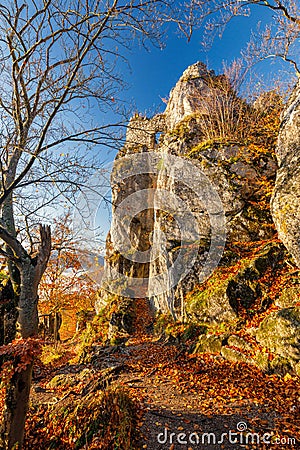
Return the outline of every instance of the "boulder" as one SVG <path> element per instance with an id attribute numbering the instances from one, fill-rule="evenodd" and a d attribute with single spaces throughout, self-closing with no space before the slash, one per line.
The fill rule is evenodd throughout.
<path id="1" fill-rule="evenodd" d="M 249 364 L 253 364 L 253 360 L 243 353 L 237 350 L 224 346 L 221 350 L 221 355 L 226 359 L 233 362 L 241 362 Z"/>
<path id="2" fill-rule="evenodd" d="M 258 329 L 256 334 L 256 338 L 259 343 L 270 351 L 288 360 L 292 365 L 300 361 L 300 307 L 295 307 L 293 308 L 285 308 L 272 313 L 263 320 Z"/>
<path id="3" fill-rule="evenodd" d="M 228 345 L 231 346 L 235 347 L 244 351 L 251 352 L 252 350 L 252 346 L 245 340 L 239 336 L 235 335 L 231 335 L 228 339 Z"/>
<path id="4" fill-rule="evenodd" d="M 255 365 L 265 373 L 270 374 L 275 374 L 280 376 L 284 376 L 288 373 L 293 375 L 297 373 L 296 365 L 292 364 L 288 358 L 283 357 L 279 355 L 270 354 L 264 351 L 265 352 L 258 352 L 253 359 Z"/>
<path id="5" fill-rule="evenodd" d="M 199 338 L 193 351 L 194 354 L 201 353 L 220 353 L 224 340 L 226 340 L 227 336 L 228 335 L 203 335 L 199 337 Z"/>
<path id="6" fill-rule="evenodd" d="M 299 284 L 294 286 L 288 286 L 284 288 L 280 296 L 275 302 L 276 305 L 281 308 L 288 308 L 294 306 L 298 303 L 300 302 L 300 288 Z"/>

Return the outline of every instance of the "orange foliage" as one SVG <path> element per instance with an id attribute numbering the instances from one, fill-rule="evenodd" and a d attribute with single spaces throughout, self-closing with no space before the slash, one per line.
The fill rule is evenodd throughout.
<path id="1" fill-rule="evenodd" d="M 71 219 L 69 213 L 64 217 L 55 221 L 55 227 L 53 231 L 52 247 L 53 249 L 47 268 L 41 281 L 39 289 L 40 300 L 39 305 L 39 312 L 42 314 L 48 314 L 52 311 L 58 311 L 62 313 L 63 322 L 60 332 L 62 339 L 69 338 L 74 334 L 76 326 L 76 313 L 82 310 L 93 310 L 96 291 L 96 286 L 82 268 L 77 255 L 80 250 L 80 242 L 74 238 L 71 228 Z"/>
<path id="2" fill-rule="evenodd" d="M 27 368 L 41 352 L 42 344 L 40 340 L 35 338 L 29 338 L 25 339 L 17 339 L 8 344 L 4 345 L 0 347 L 0 355 L 5 359 L 1 366 L 0 401 L 0 411 L 4 411 L 5 400 L 8 384 L 16 372 L 21 372 Z"/>

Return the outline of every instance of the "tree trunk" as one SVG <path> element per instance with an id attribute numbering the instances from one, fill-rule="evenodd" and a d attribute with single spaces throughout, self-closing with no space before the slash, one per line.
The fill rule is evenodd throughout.
<path id="1" fill-rule="evenodd" d="M 17 264 L 20 275 L 20 294 L 19 299 L 18 331 L 23 339 L 37 335 L 38 329 L 38 289 L 39 283 L 44 272 L 50 255 L 51 245 L 51 240 L 50 227 L 40 227 L 41 243 L 38 253 L 35 257 L 31 257 L 23 248 L 16 246 L 16 250 L 21 250 Z M 30 362 L 25 369 L 14 374 L 7 389 L 5 404 L 5 411 L 3 415 L 3 423 L 1 429 L 1 438 L 3 447 L 0 447 L 1 450 L 13 450 L 18 443 L 18 449 L 22 448 L 23 444 L 26 415 L 28 409 L 31 383 L 33 362 Z"/>
<path id="2" fill-rule="evenodd" d="M 2 430 L 2 440 L 5 444 L 4 449 L 11 450 L 18 444 L 18 449 L 21 449 L 23 444 L 25 423 L 29 402 L 33 362 L 20 372 L 15 372 L 7 388 L 6 394 L 5 411 L 3 419 L 4 423 Z M 31 264 L 24 264 L 24 270 L 21 271 L 21 287 L 19 304 L 18 330 L 23 338 L 27 338 L 36 335 L 38 331 L 38 313 L 37 304 L 38 306 L 37 284 L 35 278 L 35 267 Z"/>
<path id="3" fill-rule="evenodd" d="M 2 435 L 2 441 L 1 450 L 10 450 L 16 448 L 21 449 L 23 444 L 25 423 L 28 408 L 31 384 L 33 363 L 31 363 L 25 370 L 15 373 L 10 382 L 6 397 L 6 406 L 4 416 L 3 427 L 1 431 Z M 19 447 L 16 447 L 17 443 Z"/>
<path id="4" fill-rule="evenodd" d="M 22 338 L 27 338 L 36 335 L 38 331 L 38 285 L 40 280 L 36 280 L 36 268 L 38 268 L 31 263 L 33 262 L 29 260 L 24 263 L 21 272 L 21 281 L 19 303 L 18 330 Z"/>
<path id="5" fill-rule="evenodd" d="M 1 316 L 0 321 L 2 322 L 3 336 L 0 336 L 0 345 L 6 344 L 12 342 L 16 336 L 16 326 L 18 314 L 18 305 L 20 289 L 20 274 L 19 270 L 14 262 L 8 258 L 6 261 L 9 275 L 9 279 L 7 280 L 6 284 L 2 283 L 0 298 L 1 298 L 0 304 L 1 302 L 0 312 Z M 17 235 L 14 217 L 13 204 L 13 200 L 12 195 L 9 195 L 2 206 L 2 219 L 6 229 L 15 240 Z M 6 243 L 5 250 L 8 256 L 13 256 L 13 251 Z M 6 181 L 11 183 L 12 179 L 11 178 Z"/>

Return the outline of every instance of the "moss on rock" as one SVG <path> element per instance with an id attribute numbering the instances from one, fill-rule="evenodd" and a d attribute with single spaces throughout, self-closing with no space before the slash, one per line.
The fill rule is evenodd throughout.
<path id="1" fill-rule="evenodd" d="M 270 365 L 268 353 L 258 352 L 257 353 L 253 359 L 254 359 L 254 362 L 263 372 L 268 373 L 270 372 Z"/>
<path id="2" fill-rule="evenodd" d="M 300 360 L 300 307 L 296 307 L 292 308 L 287 308 L 274 312 L 264 319 L 257 330 L 256 337 L 257 341 L 262 345 L 268 348 L 272 352 L 286 358 L 292 363 Z"/>
<path id="3" fill-rule="evenodd" d="M 78 383 L 77 382 L 73 375 L 67 374 L 60 374 L 55 376 L 47 383 L 46 387 L 50 389 L 60 387 L 69 387 L 73 386 Z"/>
<path id="4" fill-rule="evenodd" d="M 285 288 L 279 298 L 277 300 L 275 304 L 281 308 L 286 308 L 294 306 L 298 303 L 300 302 L 300 286 L 298 285 L 296 286 L 290 286 Z"/>
<path id="5" fill-rule="evenodd" d="M 186 308 L 188 316 L 195 321 L 207 323 L 211 323 L 230 322 L 238 317 L 242 313 L 246 313 L 249 317 L 254 314 L 253 309 L 255 305 L 257 312 L 262 312 L 270 303 L 269 295 L 270 285 L 269 280 L 265 281 L 265 275 L 272 271 L 271 278 L 276 279 L 276 271 L 280 270 L 285 251 L 282 245 L 277 243 L 269 243 L 262 248 L 256 255 L 251 258 L 245 258 L 238 262 L 234 261 L 234 264 L 225 268 L 219 268 L 206 283 L 187 296 L 187 304 Z M 230 263 L 227 259 L 226 264 Z"/>
<path id="6" fill-rule="evenodd" d="M 225 347 L 224 345 L 221 350 L 221 355 L 226 359 L 233 362 L 241 362 L 249 364 L 253 364 L 254 363 L 252 359 L 248 357 L 243 353 L 229 347 Z"/>
<path id="7" fill-rule="evenodd" d="M 270 371 L 275 374 L 282 376 L 286 375 L 288 373 L 294 372 L 293 366 L 288 358 L 285 358 L 279 355 L 277 355 L 270 363 Z"/>
<path id="8" fill-rule="evenodd" d="M 252 346 L 242 338 L 236 335 L 231 335 L 228 339 L 228 345 L 236 347 L 241 349 L 245 351 L 252 351 Z"/>
<path id="9" fill-rule="evenodd" d="M 201 353 L 220 353 L 224 341 L 227 337 L 227 335 L 202 335 L 204 336 L 200 336 L 193 351 L 194 354 Z"/>

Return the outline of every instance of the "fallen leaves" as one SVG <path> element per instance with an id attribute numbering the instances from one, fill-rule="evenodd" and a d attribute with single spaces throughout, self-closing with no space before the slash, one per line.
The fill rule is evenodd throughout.
<path id="1" fill-rule="evenodd" d="M 254 430 L 263 434 L 267 430 L 279 436 L 300 438 L 299 379 L 291 376 L 280 377 L 275 375 L 267 376 L 255 367 L 242 363 L 231 363 L 218 356 L 209 354 L 191 355 L 187 352 L 188 346 L 179 349 L 178 345 L 170 345 L 157 340 L 145 330 L 152 319 L 144 301 L 139 301 L 136 306 L 142 311 L 135 324 L 137 331 L 129 340 L 125 347 L 115 347 L 111 357 L 126 368 L 119 376 L 117 382 L 123 384 L 136 405 L 144 405 L 137 415 L 135 429 L 141 433 L 139 429 L 147 431 L 138 448 L 153 450 L 155 446 L 155 435 L 165 428 L 171 432 L 184 433 L 188 430 L 193 430 L 199 433 L 205 432 L 203 418 L 220 428 L 225 432 L 233 427 L 225 421 L 231 417 L 240 417 Z M 30 439 L 30 445 L 43 450 L 43 439 L 47 436 L 46 442 L 55 440 L 55 435 L 62 432 L 59 424 L 47 426 L 47 405 L 44 414 L 32 412 L 27 423 L 27 435 Z M 83 424 L 90 419 L 91 414 L 88 408 L 80 411 L 73 419 L 67 409 L 65 421 L 69 424 L 74 436 L 78 440 L 78 428 L 74 429 L 75 423 Z M 49 372 L 61 369 L 60 362 L 55 362 L 50 368 L 38 366 L 40 385 L 44 386 L 51 376 Z M 69 387 L 59 387 L 46 394 L 61 400 L 68 394 Z M 103 438 L 95 432 L 93 444 L 87 448 L 103 449 Z M 71 388 L 77 395 L 70 395 L 67 400 L 74 403 L 84 387 L 81 383 Z M 117 400 L 112 398 L 112 406 L 121 414 L 121 409 Z M 68 440 L 63 449 L 75 449 L 75 444 Z M 67 407 L 65 400 L 54 406 Z M 96 370 L 93 376 L 96 380 L 99 374 Z M 71 369 L 64 360 L 66 371 Z M 149 414 L 154 419 L 149 423 Z M 298 448 L 290 444 L 289 449 Z"/>

